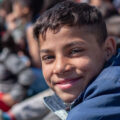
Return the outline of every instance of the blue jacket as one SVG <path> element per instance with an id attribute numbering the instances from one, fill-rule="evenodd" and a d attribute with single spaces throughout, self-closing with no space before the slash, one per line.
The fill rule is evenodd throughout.
<path id="1" fill-rule="evenodd" d="M 105 67 L 103 70 L 95 80 L 90 84 L 88 86 L 84 92 L 80 94 L 80 95 L 75 101 L 72 106 L 72 108 L 68 115 L 67 120 L 120 120 L 120 50 L 117 54 L 117 56 L 113 56 L 105 65 Z"/>

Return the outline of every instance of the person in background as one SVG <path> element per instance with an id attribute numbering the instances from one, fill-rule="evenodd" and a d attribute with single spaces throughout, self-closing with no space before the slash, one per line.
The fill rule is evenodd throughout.
<path id="1" fill-rule="evenodd" d="M 17 103 L 18 103 L 25 99 L 27 95 L 27 92 L 30 86 L 33 82 L 35 78 L 35 77 L 29 65 L 29 61 L 23 61 L 17 53 L 19 49 L 19 48 L 15 43 L 13 38 L 10 33 L 5 33 L 1 39 L 0 42 L 2 48 L 0 54 L 0 109 L 2 109 L 4 111 L 8 111 L 11 107 Z"/>
<path id="2" fill-rule="evenodd" d="M 36 13 L 37 14 L 34 10 L 33 12 L 33 1 L 29 0 L 13 0 L 12 3 L 12 12 L 9 14 L 8 15 L 6 18 L 6 26 L 7 30 L 11 33 L 15 40 L 16 44 L 18 44 L 21 50 L 18 52 L 22 55 L 23 53 L 23 55 L 27 55 L 30 59 L 29 47 L 27 41 L 26 35 L 26 31 L 27 27 L 31 24 L 32 18 L 32 17 L 36 15 L 32 15 Z"/>

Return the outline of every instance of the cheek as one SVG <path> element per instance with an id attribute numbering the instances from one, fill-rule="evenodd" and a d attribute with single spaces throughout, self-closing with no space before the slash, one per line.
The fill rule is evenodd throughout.
<path id="1" fill-rule="evenodd" d="M 96 60 L 88 57 L 83 57 L 85 58 L 81 59 L 80 60 L 75 62 L 77 67 L 76 72 L 79 74 L 83 73 L 85 76 L 86 77 L 90 77 L 90 79 L 93 75 L 93 77 L 100 71 L 101 67 L 101 65 L 99 65 L 98 61 L 94 61 Z"/>
<path id="2" fill-rule="evenodd" d="M 50 82 L 51 72 L 49 68 L 43 65 L 42 66 L 43 75 L 45 79 L 45 80 L 50 87 L 51 80 Z"/>
<path id="3" fill-rule="evenodd" d="M 75 61 L 74 62 L 76 66 L 78 69 L 78 70 L 82 71 L 86 71 L 90 68 L 92 63 L 91 64 L 91 60 L 87 57 L 83 57 L 85 58 L 81 58 Z"/>
<path id="4" fill-rule="evenodd" d="M 104 60 L 100 57 L 98 56 L 94 57 L 96 56 L 90 58 L 84 59 L 84 61 L 81 66 L 81 70 L 85 73 L 86 79 L 89 79 L 90 80 L 97 76 L 100 72 L 103 67 L 104 63 Z"/>

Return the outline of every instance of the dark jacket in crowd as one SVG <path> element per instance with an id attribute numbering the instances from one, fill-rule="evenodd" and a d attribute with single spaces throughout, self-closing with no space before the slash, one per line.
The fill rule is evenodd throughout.
<path id="1" fill-rule="evenodd" d="M 34 74 L 33 74 L 31 69 L 27 66 L 25 62 L 21 60 L 21 59 L 18 55 L 11 52 L 10 51 L 9 49 L 5 48 L 4 48 L 0 54 L 0 92 L 7 93 L 11 94 L 14 100 L 19 101 L 23 100 L 26 96 L 29 86 L 33 83 L 34 79 Z"/>

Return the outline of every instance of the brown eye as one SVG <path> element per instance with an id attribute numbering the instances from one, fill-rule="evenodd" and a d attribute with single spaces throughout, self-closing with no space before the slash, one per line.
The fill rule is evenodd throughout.
<path id="1" fill-rule="evenodd" d="M 83 51 L 81 50 L 83 49 L 78 48 L 75 48 L 70 51 L 70 55 L 78 54 Z"/>
<path id="2" fill-rule="evenodd" d="M 42 57 L 42 61 L 44 61 L 46 63 L 51 63 L 53 61 L 55 57 L 50 55 L 47 55 Z"/>

